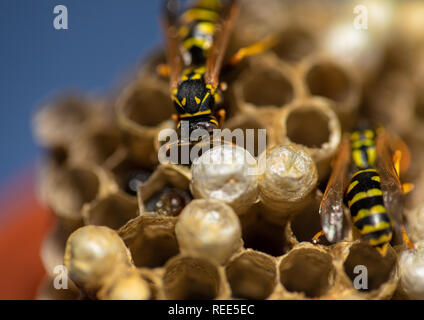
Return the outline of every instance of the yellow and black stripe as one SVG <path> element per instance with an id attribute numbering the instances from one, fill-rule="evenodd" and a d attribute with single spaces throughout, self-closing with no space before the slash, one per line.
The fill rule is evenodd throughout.
<path id="1" fill-rule="evenodd" d="M 184 52 L 183 56 L 186 61 L 186 65 L 193 65 L 197 66 L 204 65 L 210 49 L 213 43 L 216 28 L 216 24 L 220 19 L 222 6 L 220 0 L 199 0 L 192 7 L 182 14 L 181 19 L 181 25 L 179 29 L 179 35 L 182 40 L 182 48 Z"/>
<path id="2" fill-rule="evenodd" d="M 367 240 L 369 244 L 375 247 L 384 256 L 386 253 L 387 247 L 391 240 L 393 235 L 393 229 L 391 220 L 385 206 L 380 177 L 376 169 L 376 149 L 375 142 L 376 134 L 375 130 L 369 129 L 355 131 L 350 135 L 352 161 L 355 173 L 352 177 L 346 193 L 345 200 L 350 210 L 352 221 L 362 234 L 363 238 Z"/>
<path id="3" fill-rule="evenodd" d="M 374 130 L 366 129 L 367 130 L 356 131 L 351 134 L 352 160 L 355 166 L 360 169 L 364 169 L 375 165 L 376 157 L 375 138 L 376 134 Z"/>

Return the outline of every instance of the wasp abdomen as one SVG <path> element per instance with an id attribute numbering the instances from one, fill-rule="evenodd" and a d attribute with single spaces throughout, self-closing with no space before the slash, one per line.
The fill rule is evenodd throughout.
<path id="1" fill-rule="evenodd" d="M 183 24 L 180 28 L 179 33 L 182 39 L 182 46 L 190 56 L 190 61 L 185 62 L 192 65 L 200 65 L 204 64 L 209 51 L 212 45 L 215 32 L 215 24 L 219 21 L 221 4 L 219 0 L 206 1 L 200 0 L 191 8 L 182 15 L 182 20 Z"/>
<path id="2" fill-rule="evenodd" d="M 351 213 L 352 221 L 362 234 L 363 238 L 367 240 L 369 244 L 375 247 L 384 256 L 388 245 L 392 238 L 392 226 L 390 218 L 384 205 L 383 194 L 380 182 L 380 177 L 375 169 L 359 170 L 352 178 L 346 194 L 346 201 Z"/>

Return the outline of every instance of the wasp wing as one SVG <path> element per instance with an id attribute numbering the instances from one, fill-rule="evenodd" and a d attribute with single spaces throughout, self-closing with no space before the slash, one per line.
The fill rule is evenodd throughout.
<path id="1" fill-rule="evenodd" d="M 390 141 L 391 150 L 397 150 L 401 151 L 402 156 L 400 162 L 400 172 L 401 176 L 402 174 L 407 172 L 410 166 L 411 162 L 411 152 L 408 146 L 404 140 L 397 134 L 393 132 L 391 132 L 386 129 L 385 129 L 388 135 L 389 135 Z"/>
<path id="2" fill-rule="evenodd" d="M 215 90 L 219 84 L 219 78 L 224 58 L 234 23 L 238 15 L 240 8 L 238 3 L 234 0 L 228 2 L 226 7 L 223 10 L 223 20 L 219 23 L 217 23 L 215 36 L 213 44 L 210 50 L 206 65 L 205 79 L 206 83 L 211 85 Z"/>
<path id="3" fill-rule="evenodd" d="M 164 12 L 162 20 L 162 27 L 165 40 L 166 44 L 166 50 L 167 62 L 169 70 L 170 84 L 171 92 L 178 87 L 179 81 L 181 75 L 183 63 L 182 57 L 180 49 L 180 39 L 178 35 L 178 7 L 179 1 L 175 0 L 167 0 L 164 4 Z"/>
<path id="4" fill-rule="evenodd" d="M 380 128 L 378 131 L 376 139 L 377 165 L 377 170 L 380 176 L 380 181 L 383 194 L 384 203 L 387 211 L 393 222 L 396 232 L 396 236 L 401 236 L 400 228 L 403 223 L 403 219 L 404 199 L 402 186 L 398 175 L 395 169 L 392 158 L 392 153 L 390 147 L 390 140 L 388 134 L 384 129 Z"/>
<path id="5" fill-rule="evenodd" d="M 346 134 L 342 140 L 334 163 L 331 175 L 321 202 L 319 212 L 320 212 L 322 228 L 326 237 L 329 242 L 335 242 L 340 241 L 343 237 L 343 218 L 344 216 L 343 201 L 347 175 L 350 162 L 350 142 L 349 138 Z"/>

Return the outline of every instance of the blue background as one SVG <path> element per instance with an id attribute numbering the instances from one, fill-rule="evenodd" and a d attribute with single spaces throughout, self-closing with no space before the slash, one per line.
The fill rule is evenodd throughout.
<path id="1" fill-rule="evenodd" d="M 162 43 L 159 21 L 159 10 L 161 1 L 150 0 L 0 0 L 0 145 L 1 149 L 0 166 L 0 190 L 7 190 L 7 182 L 35 162 L 40 152 L 33 139 L 31 129 L 31 118 L 39 105 L 53 94 L 70 89 L 78 89 L 87 92 L 100 93 L 112 90 L 138 64 L 140 60 L 149 50 Z M 68 10 L 68 30 L 57 30 L 52 26 L 55 15 L 52 11 L 56 5 L 65 5 Z"/>

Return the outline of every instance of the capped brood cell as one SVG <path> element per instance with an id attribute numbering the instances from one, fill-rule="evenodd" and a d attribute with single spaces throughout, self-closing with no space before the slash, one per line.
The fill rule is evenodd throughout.
<path id="1" fill-rule="evenodd" d="M 228 260 L 236 251 L 240 250 L 242 246 L 241 233 L 241 227 L 238 217 L 231 207 L 226 204 L 222 201 L 214 199 L 198 199 L 193 201 L 184 208 L 177 222 L 175 231 L 181 253 L 187 255 L 211 260 L 218 264 L 221 264 Z"/>
<path id="2" fill-rule="evenodd" d="M 105 284 L 107 280 L 114 276 L 114 273 L 119 273 L 120 269 L 129 267 L 132 261 L 130 253 L 123 241 L 119 236 L 117 232 L 109 228 L 102 226 L 84 226 L 73 232 L 67 241 L 64 258 L 64 265 L 66 266 L 70 279 L 86 294 L 92 298 L 96 297 L 98 290 Z"/>
<path id="3" fill-rule="evenodd" d="M 221 145 L 208 150 L 195 160 L 192 166 L 192 178 L 190 186 L 192 193 L 195 198 L 211 199 L 218 199 L 228 204 L 239 214 L 245 213 L 258 199 L 258 171 L 257 162 L 249 152 L 241 147 L 230 145 Z"/>
<path id="4" fill-rule="evenodd" d="M 99 299 L 104 300 L 147 300 L 151 298 L 152 294 L 149 282 L 143 277 L 143 273 L 136 268 L 133 267 L 124 268 L 119 274 L 112 278 L 107 281 L 100 290 L 97 295 Z"/>
<path id="5" fill-rule="evenodd" d="M 288 217 L 301 211 L 304 207 L 309 205 L 314 199 L 316 187 L 318 179 L 318 173 L 314 162 L 307 149 L 296 145 L 284 145 L 270 148 L 260 156 L 259 162 L 264 168 L 263 172 L 259 177 L 259 198 L 261 199 L 262 205 L 269 209 L 265 213 L 266 218 L 274 220 L 277 219 L 285 221 Z"/>

